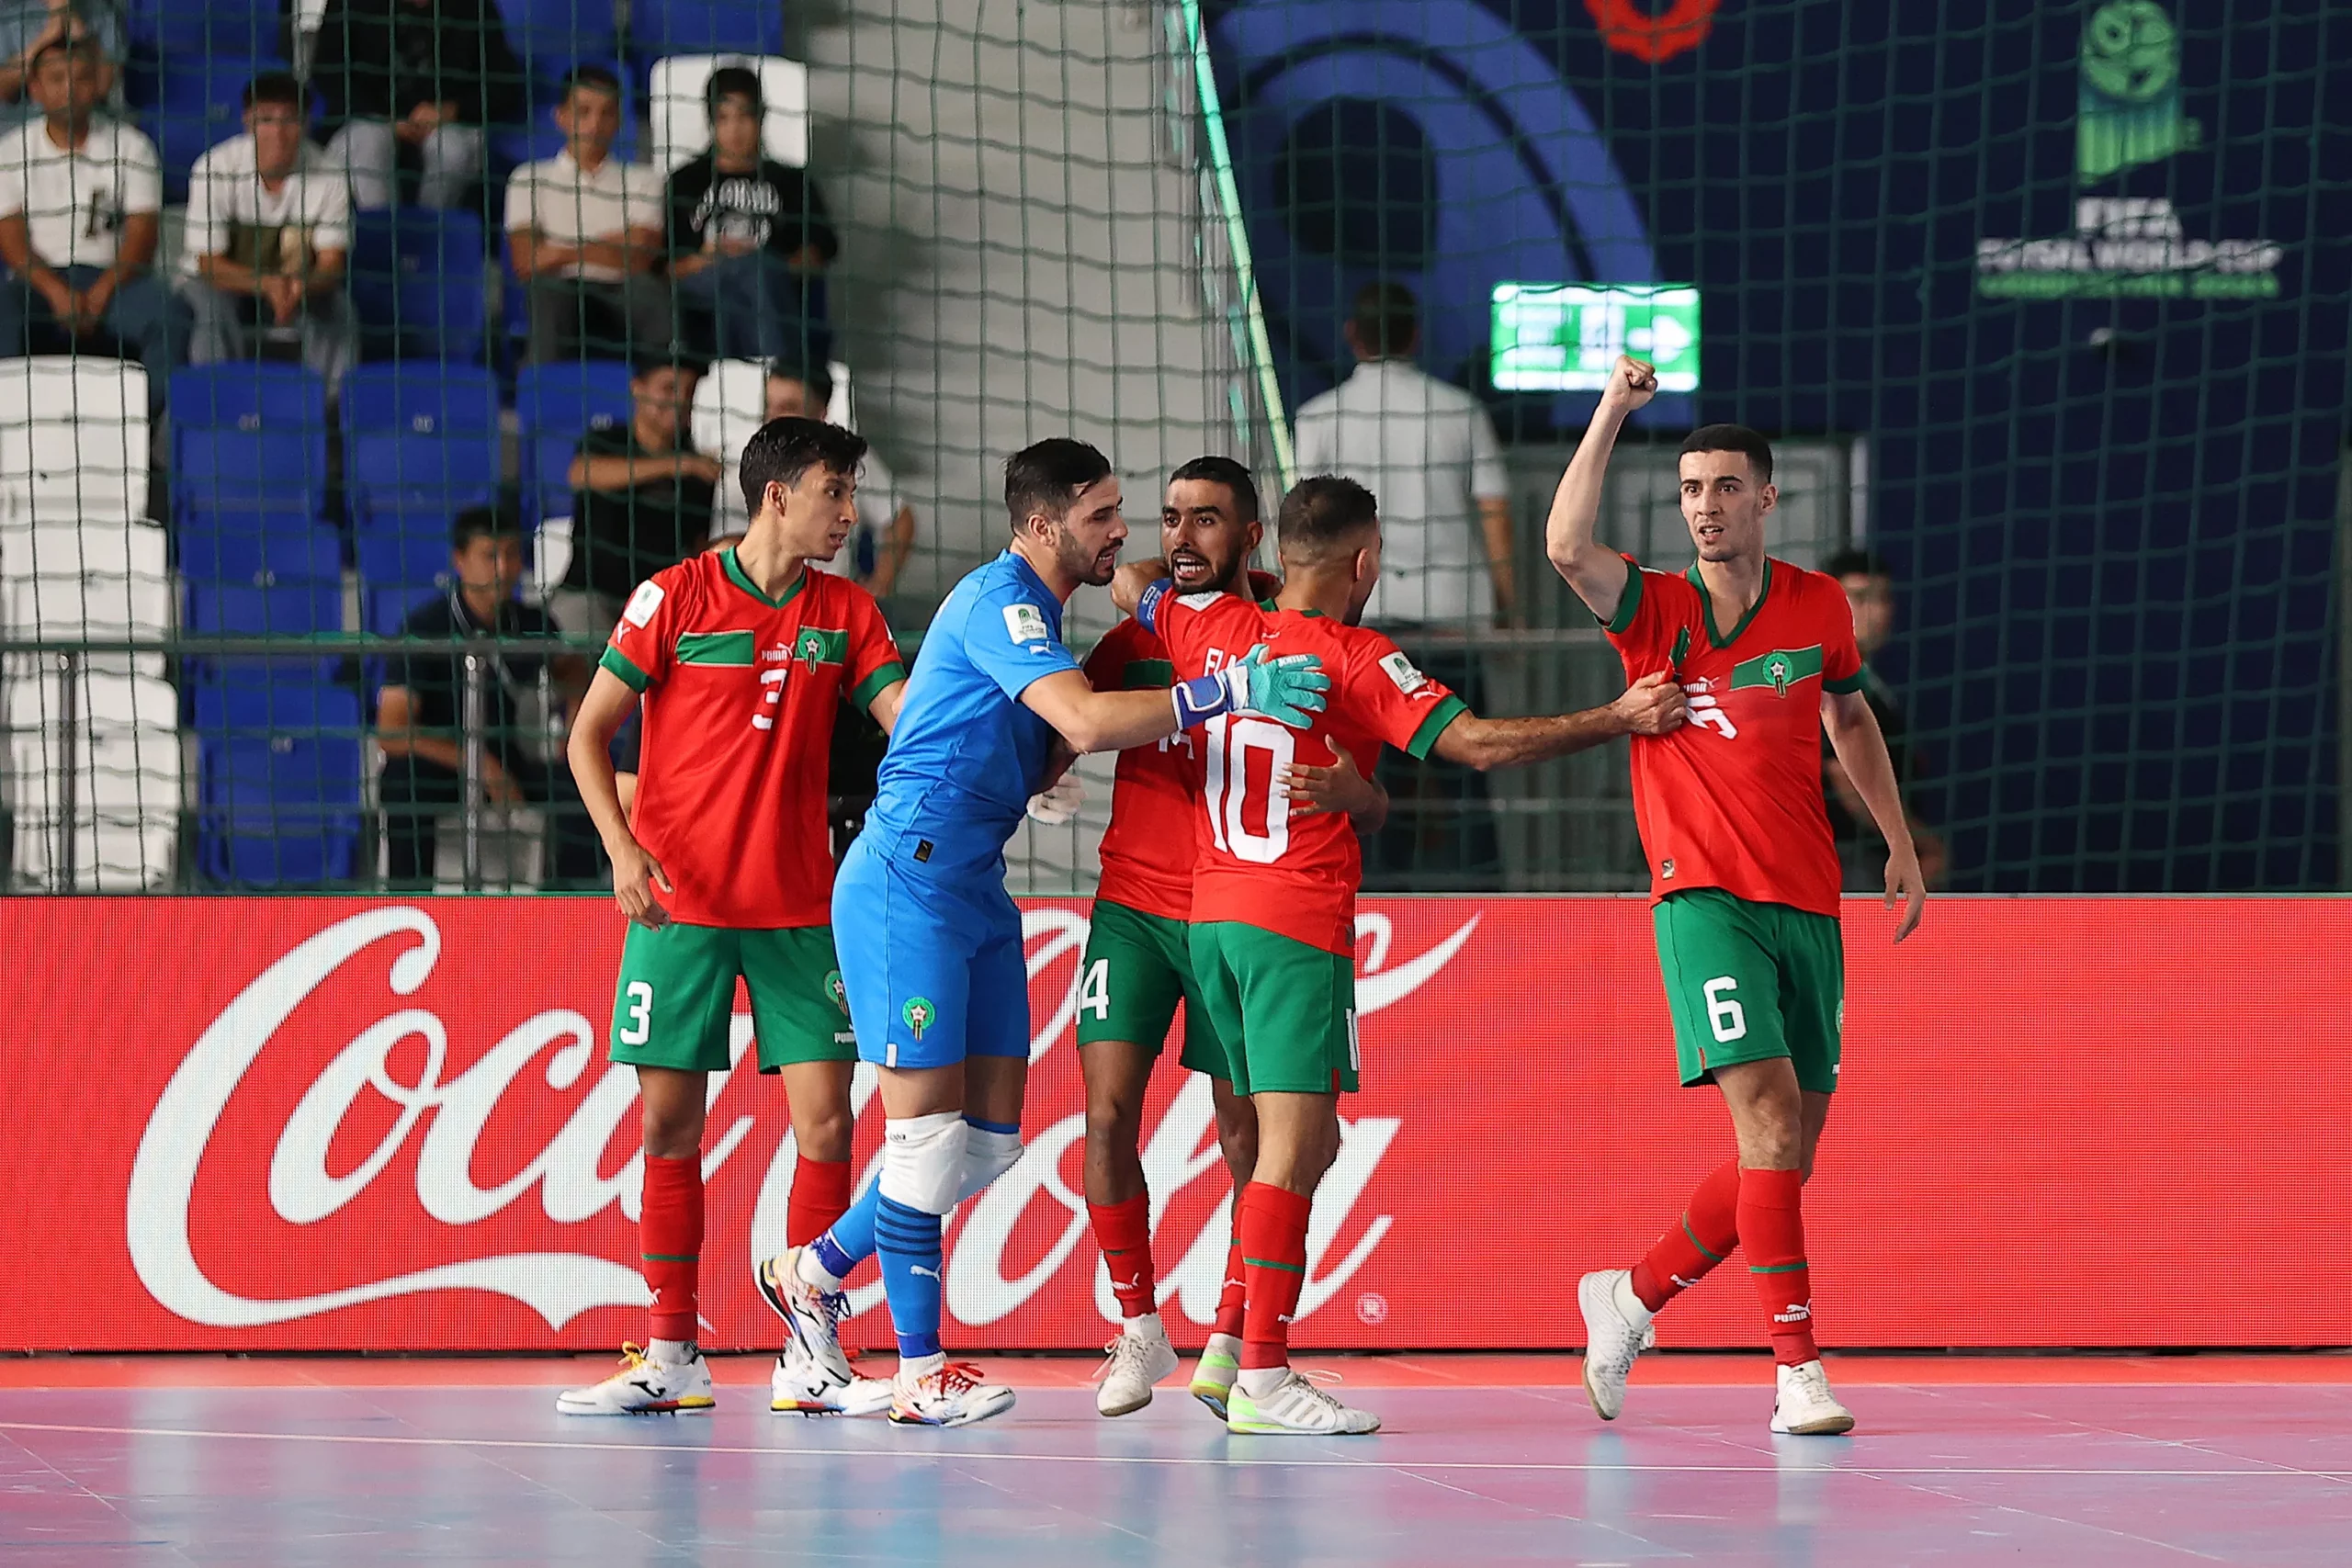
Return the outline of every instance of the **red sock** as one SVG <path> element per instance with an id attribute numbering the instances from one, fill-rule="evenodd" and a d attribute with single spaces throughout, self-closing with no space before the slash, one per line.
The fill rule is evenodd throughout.
<path id="1" fill-rule="evenodd" d="M 684 1158 L 645 1157 L 640 1212 L 641 1268 L 653 1296 L 649 1334 L 655 1339 L 691 1341 L 697 1337 L 697 1269 L 705 1221 L 703 1183 L 698 1155 Z"/>
<path id="2" fill-rule="evenodd" d="M 824 1234 L 850 1207 L 854 1168 L 849 1161 L 817 1161 L 803 1156 L 797 1158 L 796 1169 L 786 1205 L 786 1246 L 797 1247 L 809 1244 Z"/>
<path id="3" fill-rule="evenodd" d="M 1713 1171 L 1700 1183 L 1677 1225 L 1668 1229 L 1633 1269 L 1631 1282 L 1634 1295 L 1654 1314 L 1724 1260 L 1739 1241 L 1737 1209 L 1742 1177 L 1736 1157 Z"/>
<path id="4" fill-rule="evenodd" d="M 1311 1199 L 1269 1184 L 1251 1182 L 1246 1190 L 1238 1225 L 1247 1295 L 1240 1365 L 1244 1370 L 1280 1367 L 1288 1364 L 1288 1336 L 1304 1284 Z"/>
<path id="5" fill-rule="evenodd" d="M 1156 1311 L 1156 1280 L 1150 1247 L 1148 1192 L 1119 1203 L 1105 1205 L 1088 1203 L 1092 1230 L 1106 1264 L 1113 1290 L 1125 1318 L 1135 1318 Z"/>
<path id="6" fill-rule="evenodd" d="M 1224 1279 L 1213 1325 L 1214 1334 L 1238 1339 L 1244 1332 L 1247 1294 L 1246 1269 L 1239 1237 L 1239 1197 L 1237 1193 L 1232 1241 L 1229 1246 Z"/>
<path id="7" fill-rule="evenodd" d="M 1819 1359 L 1812 1327 L 1809 1269 L 1804 1252 L 1801 1210 L 1802 1175 L 1796 1170 L 1742 1169 L 1736 1218 L 1740 1242 L 1766 1317 L 1777 1363 L 1792 1366 Z"/>

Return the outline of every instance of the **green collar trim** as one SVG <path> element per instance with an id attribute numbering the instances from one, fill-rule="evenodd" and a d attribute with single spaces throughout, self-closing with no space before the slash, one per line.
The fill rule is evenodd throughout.
<path id="1" fill-rule="evenodd" d="M 771 598 L 752 581 L 739 563 L 736 547 L 730 547 L 720 552 L 721 564 L 728 580 L 741 590 L 761 603 L 773 608 L 781 608 L 790 604 L 806 587 L 810 568 L 804 562 L 802 572 L 780 598 Z"/>
<path id="2" fill-rule="evenodd" d="M 1712 598 L 1695 562 L 1686 572 L 1686 578 L 1699 592 L 1708 634 L 1712 646 L 1717 649 L 1728 649 L 1736 643 L 1761 610 L 1769 597 L 1772 581 L 1772 560 L 1767 557 L 1758 596 L 1727 637 L 1717 633 L 1713 617 Z"/>

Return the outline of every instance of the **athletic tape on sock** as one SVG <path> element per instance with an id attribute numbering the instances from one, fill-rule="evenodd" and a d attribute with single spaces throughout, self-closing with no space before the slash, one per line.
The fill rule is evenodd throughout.
<path id="1" fill-rule="evenodd" d="M 1024 1148 L 1017 1131 L 1006 1132 L 994 1130 L 967 1122 L 963 1172 L 956 1200 L 959 1203 L 980 1192 L 1018 1164 Z"/>

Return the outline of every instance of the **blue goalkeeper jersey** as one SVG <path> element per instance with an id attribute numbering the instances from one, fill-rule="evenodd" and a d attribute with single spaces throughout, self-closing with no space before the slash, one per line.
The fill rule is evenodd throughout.
<path id="1" fill-rule="evenodd" d="M 877 779 L 877 793 L 861 840 L 888 861 L 918 861 L 937 874 L 998 874 L 1003 848 L 1023 817 L 1028 798 L 1039 789 L 1055 732 L 1046 721 L 1019 702 L 1020 694 L 1039 678 L 1080 667 L 1061 640 L 1062 604 L 1028 563 L 1010 549 L 966 576 L 948 595 L 924 636 Z"/>

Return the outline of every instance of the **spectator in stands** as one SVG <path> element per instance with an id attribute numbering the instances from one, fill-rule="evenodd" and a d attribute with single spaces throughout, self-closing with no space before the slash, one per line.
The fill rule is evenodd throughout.
<path id="1" fill-rule="evenodd" d="M 1358 291 L 1344 335 L 1358 363 L 1348 381 L 1303 403 L 1296 418 L 1296 457 L 1301 474 L 1340 473 L 1371 488 L 1378 501 L 1384 539 L 1381 580 L 1364 618 L 1390 634 L 1423 670 L 1484 710 L 1479 664 L 1462 635 L 1510 625 L 1515 608 L 1512 523 L 1500 447 L 1489 418 L 1472 394 L 1428 375 L 1413 360 L 1419 344 L 1417 301 L 1402 285 L 1375 281 Z M 1492 888 L 1501 869 L 1483 774 L 1432 758 L 1400 768 L 1388 777 L 1392 806 L 1386 828 L 1366 849 L 1366 886 L 1393 891 Z"/>
<path id="2" fill-rule="evenodd" d="M 493 0 L 327 0 L 310 73 L 337 129 L 327 151 L 332 163 L 347 171 L 355 208 L 394 207 L 399 166 L 404 158 L 419 166 L 418 203 L 435 209 L 459 207 L 485 176 L 485 126 L 522 123 L 524 69 L 508 46 Z"/>
<path id="3" fill-rule="evenodd" d="M 161 414 L 171 371 L 186 358 L 187 309 L 152 272 L 160 233 L 163 181 L 155 147 L 140 130 L 93 113 L 99 95 L 101 62 L 96 42 L 85 39 L 49 44 L 33 65 L 33 91 L 46 117 L 0 136 L 0 254 L 14 277 L 0 288 L 0 354 L 26 353 L 49 346 L 27 340 L 63 335 L 66 347 L 101 351 L 101 333 L 130 349 L 148 372 L 151 412 Z"/>
<path id="4" fill-rule="evenodd" d="M 505 220 L 515 274 L 529 286 L 528 363 L 571 360 L 583 353 L 636 358 L 670 353 L 673 337 L 668 283 L 653 272 L 661 257 L 662 222 L 660 176 L 647 165 L 625 164 L 611 155 L 620 124 L 620 85 L 611 71 L 591 63 L 570 72 L 554 119 L 566 137 L 565 150 L 554 158 L 518 168 L 507 185 Z"/>
<path id="5" fill-rule="evenodd" d="M 698 353 L 743 359 L 823 359 L 828 350 L 815 310 L 821 297 L 810 286 L 839 251 L 820 193 L 800 171 L 763 155 L 763 107 L 758 73 L 740 66 L 714 71 L 707 87 L 712 146 L 672 173 L 667 183 L 667 252 L 678 301 L 687 309 L 691 344 Z"/>
<path id="6" fill-rule="evenodd" d="M 191 174 L 180 292 L 195 314 L 189 357 L 197 365 L 248 357 L 254 337 L 299 343 L 302 359 L 334 389 L 356 355 L 356 321 L 344 289 L 351 240 L 349 197 L 345 180 L 304 136 L 303 89 L 291 73 L 270 72 L 256 76 L 243 92 L 244 133 L 216 145 L 197 161 Z"/>
<path id="7" fill-rule="evenodd" d="M 913 508 L 899 500 L 891 473 L 871 447 L 861 468 L 855 499 L 859 516 L 858 531 L 833 561 L 817 564 L 836 574 L 851 576 L 879 598 L 891 594 L 912 548 L 917 524 Z M 771 420 L 786 416 L 826 420 L 834 391 L 830 371 L 820 360 L 801 367 L 787 363 L 771 366 L 766 382 L 766 417 Z"/>
<path id="8" fill-rule="evenodd" d="M 126 34 L 120 11 L 112 0 L 0 0 L 0 125 L 14 125 L 40 117 L 41 110 L 30 89 L 33 62 L 52 43 L 89 40 L 97 50 L 97 92 L 100 101 L 115 102 L 119 63 L 126 56 Z"/>
<path id="9" fill-rule="evenodd" d="M 1905 718 L 1894 692 L 1870 662 L 1890 640 L 1896 618 L 1892 572 L 1882 557 L 1864 549 L 1848 549 L 1832 556 L 1821 569 L 1842 583 L 1851 609 L 1857 643 L 1864 661 L 1862 694 L 1879 723 L 1914 831 L 1919 863 L 1931 886 L 1940 885 L 1947 859 L 1939 837 L 1926 827 L 1914 795 L 1918 780 L 1916 757 L 1907 739 Z M 1883 892 L 1888 850 L 1865 803 L 1850 783 L 1825 737 L 1822 749 L 1825 796 L 1848 892 Z"/>
<path id="10" fill-rule="evenodd" d="M 514 596 L 525 568 L 520 525 L 504 512 L 482 506 L 459 513 L 452 526 L 452 589 L 413 611 L 401 626 L 402 637 L 440 641 L 484 637 L 548 640 L 548 652 L 503 651 L 484 684 L 483 792 L 488 807 L 538 806 L 547 809 L 548 881 L 556 886 L 592 887 L 599 882 L 598 845 L 558 746 L 548 760 L 530 738 L 548 734 L 547 715 L 535 711 L 543 665 L 568 723 L 589 684 L 586 660 L 553 643 L 559 635 L 546 614 Z M 415 652 L 392 656 L 379 700 L 377 735 L 385 763 L 379 787 L 391 885 L 403 887 L 429 886 L 434 878 L 437 818 L 461 805 L 465 737 L 460 728 L 464 683 L 463 659 L 455 653 Z"/>
<path id="11" fill-rule="evenodd" d="M 631 420 L 590 430 L 580 438 L 568 477 L 575 491 L 572 558 L 562 586 L 550 595 L 549 608 L 568 637 L 599 642 L 608 637 L 627 597 L 644 578 L 704 548 L 710 538 L 716 485 L 723 471 L 718 460 L 690 448 L 689 412 L 702 367 L 662 357 L 642 359 L 633 367 Z"/>

